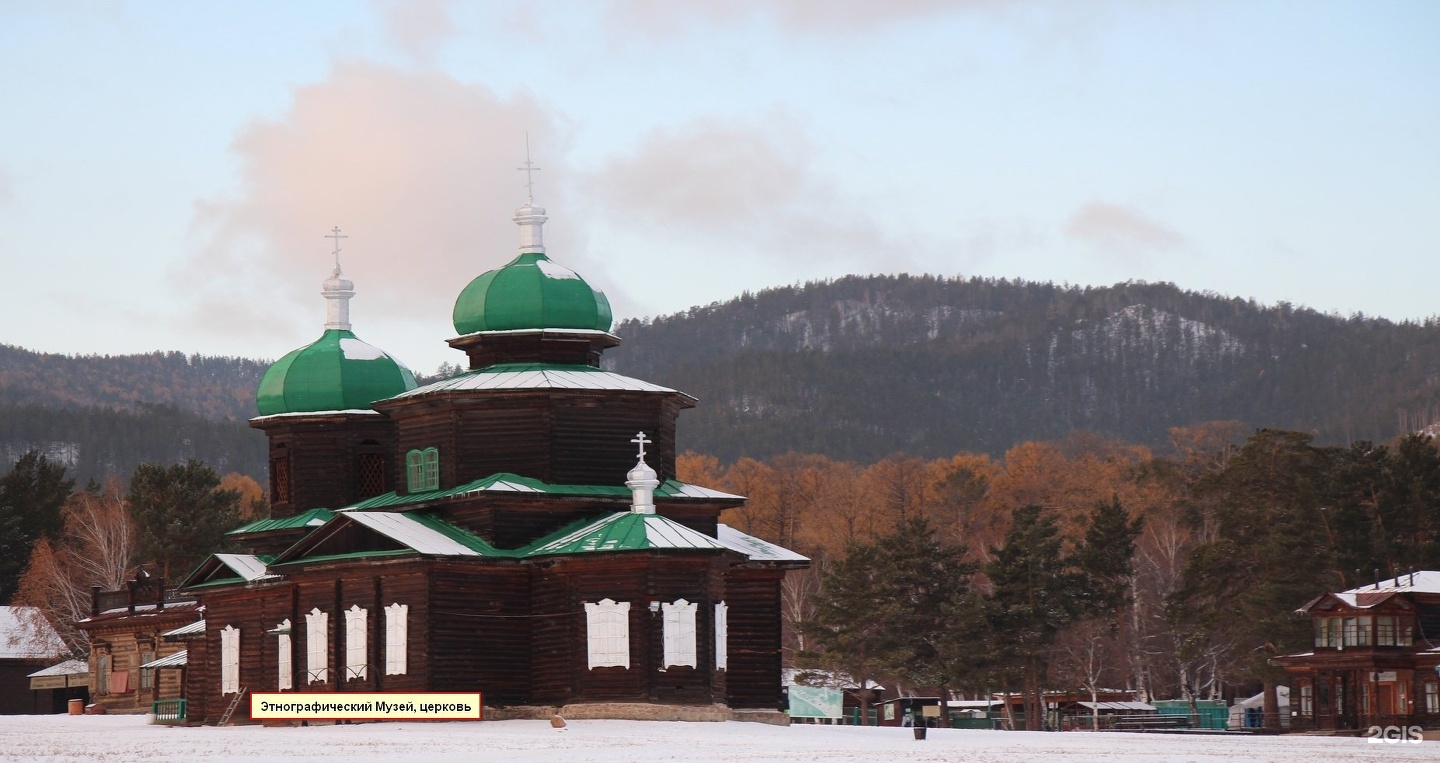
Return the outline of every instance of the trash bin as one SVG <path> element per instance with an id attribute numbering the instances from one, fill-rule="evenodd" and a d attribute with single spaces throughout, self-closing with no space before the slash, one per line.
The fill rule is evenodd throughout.
<path id="1" fill-rule="evenodd" d="M 914 738 L 917 740 L 926 740 L 927 727 L 923 725 L 918 725 L 913 728 L 914 734 Z"/>
<path id="2" fill-rule="evenodd" d="M 68 699 L 68 715 L 82 715 L 84 712 L 84 707 L 85 703 L 83 699 Z"/>

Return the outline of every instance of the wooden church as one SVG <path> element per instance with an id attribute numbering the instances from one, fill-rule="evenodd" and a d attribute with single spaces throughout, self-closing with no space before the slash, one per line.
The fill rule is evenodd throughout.
<path id="1" fill-rule="evenodd" d="M 324 335 L 273 364 L 259 385 L 256 427 L 268 435 L 272 516 L 230 532 L 234 553 L 215 553 L 181 584 L 204 605 L 204 635 L 189 642 L 187 689 L 190 722 L 216 723 L 237 697 L 252 692 L 481 691 L 486 718 L 545 717 L 557 710 L 572 717 L 703 719 L 747 718 L 781 723 L 781 583 L 787 569 L 808 565 L 806 558 L 718 523 L 721 511 L 742 505 L 745 498 L 680 482 L 675 479 L 676 418 L 697 400 L 679 391 L 600 369 L 600 354 L 619 343 L 606 296 L 546 255 L 541 236 L 546 212 L 529 201 L 516 212 L 521 244 L 518 258 L 469 282 L 455 302 L 452 346 L 469 356 L 469 371 L 419 388 L 405 366 L 352 334 L 347 306 L 354 290 L 337 263 L 322 292 L 329 305 Z"/>

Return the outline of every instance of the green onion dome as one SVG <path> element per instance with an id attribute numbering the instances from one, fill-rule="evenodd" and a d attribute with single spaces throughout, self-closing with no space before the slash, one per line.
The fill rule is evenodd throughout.
<path id="1" fill-rule="evenodd" d="M 360 340 L 348 329 L 328 328 L 316 342 L 290 352 L 270 367 L 262 378 L 257 393 L 257 403 L 260 415 L 369 409 L 375 401 L 392 397 L 417 387 L 413 372 L 383 351 Z"/>
<path id="2" fill-rule="evenodd" d="M 580 329 L 608 331 L 613 323 L 609 301 L 602 292 L 591 287 L 574 272 L 553 262 L 543 253 L 524 253 L 505 266 L 479 275 L 462 291 L 455 304 L 453 312 L 454 328 L 461 335 L 482 331 L 538 329 Z"/>
<path id="3" fill-rule="evenodd" d="M 552 329 L 571 329 L 609 331 L 612 325 L 612 313 L 608 300 L 602 292 L 592 287 L 573 271 L 550 260 L 545 253 L 541 238 L 541 226 L 546 219 L 544 210 L 528 202 L 516 212 L 514 219 L 521 228 L 521 255 L 503 267 L 483 273 L 468 284 L 456 300 L 452 316 L 455 329 L 461 335 L 485 331 Z"/>

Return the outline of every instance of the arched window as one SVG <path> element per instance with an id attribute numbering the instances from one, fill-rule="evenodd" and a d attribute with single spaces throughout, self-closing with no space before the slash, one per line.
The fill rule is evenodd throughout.
<path id="1" fill-rule="evenodd" d="M 350 609 L 345 611 L 345 647 L 346 651 L 345 680 L 365 680 L 368 676 L 367 621 L 367 610 L 353 604 Z"/>
<path id="2" fill-rule="evenodd" d="M 238 693 L 239 687 L 240 630 L 228 625 L 220 632 L 221 638 L 221 694 L 229 694 Z"/>
<path id="3" fill-rule="evenodd" d="M 408 605 L 395 603 L 385 608 L 386 648 L 385 647 L 386 675 L 405 674 L 407 670 L 407 654 L 408 642 L 407 625 Z"/>
<path id="4" fill-rule="evenodd" d="M 696 622 L 697 605 L 682 598 L 675 602 L 662 604 L 664 623 L 663 636 L 664 667 L 679 666 L 697 667 L 697 645 Z"/>
<path id="5" fill-rule="evenodd" d="M 278 634 L 277 651 L 277 689 L 283 691 L 293 689 L 292 674 L 292 644 L 290 631 L 291 627 L 291 622 L 288 618 L 280 622 L 276 630 Z"/>
<path id="6" fill-rule="evenodd" d="M 306 642 L 308 683 L 324 682 L 328 679 L 327 651 L 328 613 L 313 608 L 311 612 L 305 615 L 306 623 Z"/>
<path id="7" fill-rule="evenodd" d="M 422 450 L 412 450 L 408 452 L 406 457 L 407 471 L 407 487 L 409 492 L 419 492 L 439 489 L 439 453 L 437 448 L 430 447 Z"/>
<path id="8" fill-rule="evenodd" d="M 608 598 L 596 603 L 586 603 L 588 656 L 589 669 L 611 666 L 630 668 L 628 625 L 629 602 L 616 602 Z"/>

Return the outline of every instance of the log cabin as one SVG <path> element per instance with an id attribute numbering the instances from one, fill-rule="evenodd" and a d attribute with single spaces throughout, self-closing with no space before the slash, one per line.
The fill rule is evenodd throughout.
<path id="1" fill-rule="evenodd" d="M 1272 659 L 1291 676 L 1291 729 L 1358 730 L 1390 727 L 1440 729 L 1440 571 L 1420 571 L 1344 591 L 1323 594 L 1297 610 L 1312 619 L 1315 646 L 1309 650 Z"/>
<path id="2" fill-rule="evenodd" d="M 259 383 L 257 427 L 269 438 L 271 516 L 231 531 L 234 553 L 214 553 L 183 581 L 182 588 L 205 606 L 205 634 L 189 646 L 187 698 L 190 723 L 216 723 L 236 698 L 257 690 L 305 693 L 452 691 L 481 692 L 485 717 L 584 717 L 788 721 L 781 709 L 781 586 L 786 570 L 809 565 L 805 557 L 719 523 L 720 512 L 743 505 L 744 497 L 677 481 L 675 472 L 677 418 L 698 401 L 681 391 L 602 370 L 600 354 L 618 343 L 607 298 L 573 271 L 549 259 L 541 238 L 546 211 L 529 201 L 513 217 L 520 228 L 520 254 L 503 267 L 480 274 L 460 291 L 452 313 L 457 336 L 447 342 L 468 357 L 468 371 L 421 387 L 403 365 L 352 333 L 347 304 L 355 289 L 336 264 L 322 291 L 329 308 L 321 339 L 276 361 Z"/>

